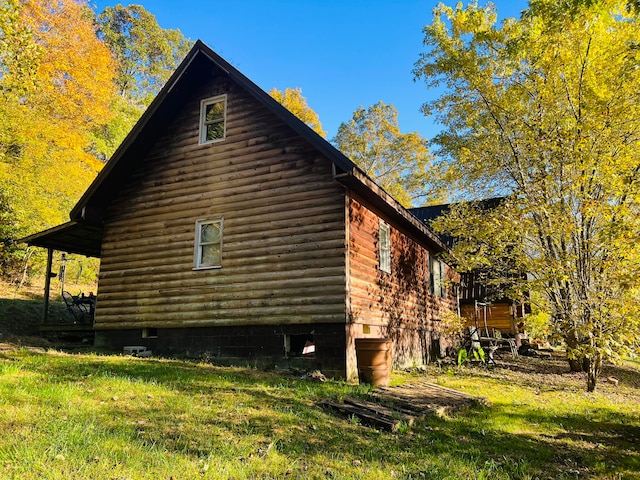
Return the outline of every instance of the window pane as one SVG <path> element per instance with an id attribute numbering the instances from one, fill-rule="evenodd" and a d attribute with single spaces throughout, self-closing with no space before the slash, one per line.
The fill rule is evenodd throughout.
<path id="1" fill-rule="evenodd" d="M 206 140 L 208 141 L 223 138 L 224 134 L 224 122 L 217 122 L 219 123 L 214 123 L 206 125 Z"/>
<path id="2" fill-rule="evenodd" d="M 432 294 L 442 298 L 445 294 L 444 275 L 446 273 L 445 270 L 444 263 L 430 255 L 429 260 L 429 268 L 430 290 Z"/>
<path id="3" fill-rule="evenodd" d="M 216 266 L 220 265 L 221 261 L 221 257 L 220 246 L 219 244 L 201 245 L 201 251 L 200 266 Z"/>
<path id="4" fill-rule="evenodd" d="M 201 244 L 208 243 L 220 242 L 220 228 L 219 224 L 210 223 L 201 225 L 201 233 L 200 242 Z"/>
<path id="5" fill-rule="evenodd" d="M 221 119 L 224 115 L 224 102 L 217 102 L 206 106 L 205 122 L 209 122 Z"/>
<path id="6" fill-rule="evenodd" d="M 198 221 L 196 224 L 196 233 L 194 255 L 194 264 L 195 268 L 208 267 L 221 267 L 223 228 L 223 221 L 221 217 L 219 220 Z"/>
<path id="7" fill-rule="evenodd" d="M 226 105 L 226 95 L 222 95 L 215 97 L 202 100 L 200 104 L 199 135 L 199 144 L 210 143 L 220 141 L 225 139 Z"/>
<path id="8" fill-rule="evenodd" d="M 388 224 L 381 223 L 379 227 L 379 237 L 380 249 L 379 253 L 380 257 L 380 269 L 390 274 L 391 268 L 391 263 L 390 240 L 390 230 Z"/>

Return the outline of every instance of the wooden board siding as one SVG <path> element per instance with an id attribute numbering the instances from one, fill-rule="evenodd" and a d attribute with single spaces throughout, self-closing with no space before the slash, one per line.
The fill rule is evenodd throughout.
<path id="1" fill-rule="evenodd" d="M 490 335 L 495 330 L 500 330 L 502 334 L 511 335 L 515 335 L 517 332 L 513 319 L 513 306 L 508 303 L 494 303 L 486 306 L 486 324 Z M 467 324 L 471 326 L 476 326 L 484 331 L 485 324 L 484 322 L 485 316 L 485 310 L 483 306 L 476 307 L 472 304 L 465 304 L 461 306 L 461 315 L 467 319 Z"/>
<path id="2" fill-rule="evenodd" d="M 221 76 L 209 86 L 196 92 L 141 161 L 139 167 L 114 198 L 106 216 L 99 284 L 99 297 L 96 315 L 96 329 L 156 327 L 293 324 L 345 322 L 345 191 L 332 177 L 331 164 L 226 77 Z M 195 220 L 224 216 L 222 269 L 194 270 Z M 204 145 L 198 145 L 199 100 L 227 93 L 227 128 L 225 141 Z"/>
<path id="3" fill-rule="evenodd" d="M 394 342 L 394 361 L 396 366 L 413 362 L 424 362 L 431 342 L 432 323 L 440 318 L 444 310 L 457 308 L 452 289 L 448 289 L 448 298 L 438 298 L 429 292 L 428 252 L 427 248 L 398 230 L 389 222 L 391 233 L 391 274 L 379 269 L 379 215 L 364 206 L 363 201 L 354 196 L 350 200 L 349 217 L 349 268 L 348 287 L 350 304 L 349 313 L 350 321 L 363 327 L 350 327 L 350 337 L 377 336 L 391 337 Z"/>

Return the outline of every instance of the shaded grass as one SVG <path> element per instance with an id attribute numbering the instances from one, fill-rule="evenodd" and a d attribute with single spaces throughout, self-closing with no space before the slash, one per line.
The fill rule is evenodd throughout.
<path id="1" fill-rule="evenodd" d="M 426 379 L 488 398 L 491 406 L 468 409 L 449 417 L 431 417 L 421 424 L 396 434 L 361 426 L 355 419 L 343 419 L 316 406 L 319 400 L 353 395 L 366 396 L 369 388 L 336 382 L 313 383 L 280 373 L 163 359 L 136 359 L 119 356 L 77 355 L 20 349 L 0 352 L 0 455 L 0 477 L 17 479 L 106 478 L 118 479 L 267 478 L 435 478 L 511 479 L 556 478 L 639 478 L 640 410 L 637 366 L 628 366 L 629 379 L 616 388 L 603 385 L 593 394 L 584 393 L 582 379 L 553 373 L 547 389 L 535 382 L 536 372 L 526 371 L 530 363 L 514 364 L 524 370 L 432 368 Z M 426 380 L 424 376 L 396 373 L 394 382 Z"/>
<path id="2" fill-rule="evenodd" d="M 20 288 L 0 280 L 0 333 L 5 339 L 10 336 L 12 340 L 18 340 L 27 345 L 31 339 L 16 339 L 16 337 L 35 337 L 40 335 L 40 327 L 42 323 L 44 300 L 44 288 L 42 284 L 25 285 Z M 51 300 L 49 306 L 49 323 L 67 323 L 73 319 L 67 309 L 60 295 L 60 285 L 58 284 L 51 288 Z M 96 291 L 95 287 L 91 285 L 69 283 L 65 289 L 74 292 L 87 291 Z"/>

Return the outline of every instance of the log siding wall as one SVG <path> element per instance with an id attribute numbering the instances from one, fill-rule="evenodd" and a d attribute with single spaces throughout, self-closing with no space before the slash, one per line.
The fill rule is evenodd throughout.
<path id="1" fill-rule="evenodd" d="M 155 145 L 140 161 L 136 171 L 116 194 L 106 216 L 95 326 L 96 330 L 151 327 L 174 328 L 223 326 L 328 323 L 345 322 L 346 241 L 345 236 L 345 190 L 332 178 L 330 161 L 322 157 L 237 85 L 222 76 L 195 92 L 181 112 L 159 136 Z M 224 217 L 222 268 L 193 270 L 196 219 Z M 227 93 L 226 140 L 200 146 L 198 138 L 200 100 Z"/>
<path id="2" fill-rule="evenodd" d="M 391 274 L 379 269 L 379 247 L 378 230 L 381 217 L 366 207 L 364 201 L 352 195 L 349 211 L 349 285 L 350 307 L 349 314 L 351 321 L 350 335 L 351 343 L 357 337 L 387 337 L 393 339 L 394 351 L 394 365 L 398 367 L 427 362 L 430 354 L 434 354 L 432 343 L 439 340 L 433 333 L 433 323 L 439 320 L 444 310 L 456 310 L 456 299 L 454 289 L 448 287 L 446 298 L 440 298 L 430 293 L 428 264 L 429 251 L 425 246 L 401 232 L 385 219 L 391 228 Z M 447 277 L 454 274 L 447 266 Z"/>

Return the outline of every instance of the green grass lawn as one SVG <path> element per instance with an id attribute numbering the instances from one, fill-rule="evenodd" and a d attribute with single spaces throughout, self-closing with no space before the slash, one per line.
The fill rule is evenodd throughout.
<path id="1" fill-rule="evenodd" d="M 177 479 L 310 478 L 415 479 L 640 478 L 640 366 L 636 362 L 604 373 L 619 378 L 619 386 L 603 382 L 595 393 L 584 392 L 584 377 L 567 373 L 563 363 L 524 358 L 489 370 L 477 367 L 431 367 L 426 374 L 394 373 L 393 382 L 430 381 L 488 398 L 489 403 L 445 417 L 434 416 L 417 425 L 392 433 L 361 425 L 354 419 L 342 418 L 317 406 L 320 399 L 339 399 L 347 395 L 367 396 L 368 388 L 331 381 L 316 384 L 287 374 L 166 359 L 138 359 L 116 355 L 70 354 L 52 351 L 4 348 L 0 356 L 0 479 Z"/>

